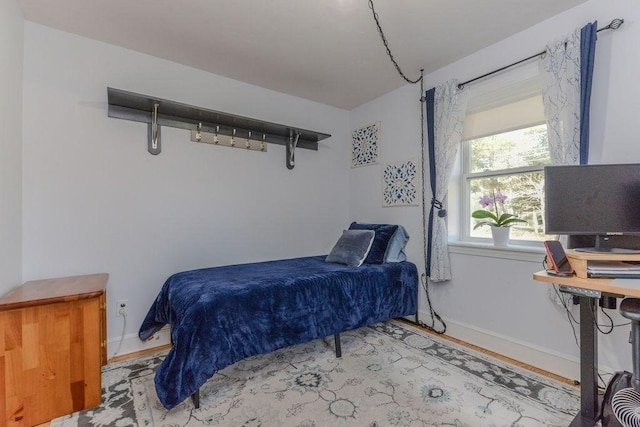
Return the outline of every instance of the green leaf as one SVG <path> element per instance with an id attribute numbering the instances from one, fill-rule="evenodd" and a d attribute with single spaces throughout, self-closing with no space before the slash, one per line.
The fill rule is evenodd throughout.
<path id="1" fill-rule="evenodd" d="M 510 226 L 515 223 L 526 223 L 527 221 L 518 218 L 512 217 L 514 218 L 509 218 L 505 220 L 501 223 L 501 226 Z"/>
<path id="2" fill-rule="evenodd" d="M 506 213 L 501 214 L 499 217 L 492 212 L 485 210 L 477 210 L 472 213 L 472 217 L 475 219 L 483 219 L 487 221 L 480 221 L 474 225 L 474 230 L 482 226 L 486 225 L 500 227 L 507 227 L 512 225 L 516 223 L 526 223 L 527 221 L 517 218 L 514 214 Z"/>
<path id="3" fill-rule="evenodd" d="M 498 222 L 498 217 L 493 213 L 489 211 L 483 210 L 477 210 L 472 213 L 472 217 L 476 219 L 486 219 L 488 218 L 494 220 L 492 221 Z"/>
<path id="4" fill-rule="evenodd" d="M 482 226 L 486 225 L 491 226 L 495 226 L 495 222 L 491 221 L 483 221 L 475 224 L 474 228 L 473 228 L 474 230 Z"/>

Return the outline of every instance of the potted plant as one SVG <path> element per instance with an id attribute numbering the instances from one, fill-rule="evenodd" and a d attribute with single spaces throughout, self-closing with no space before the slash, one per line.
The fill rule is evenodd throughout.
<path id="1" fill-rule="evenodd" d="M 490 226 L 491 228 L 494 244 L 498 246 L 506 246 L 508 243 L 510 226 L 516 223 L 526 223 L 526 221 L 519 218 L 513 214 L 505 212 L 504 204 L 507 196 L 498 191 L 490 195 L 485 195 L 480 198 L 479 203 L 484 208 L 472 212 L 472 218 L 481 220 L 474 225 L 474 230 L 482 226 Z"/>

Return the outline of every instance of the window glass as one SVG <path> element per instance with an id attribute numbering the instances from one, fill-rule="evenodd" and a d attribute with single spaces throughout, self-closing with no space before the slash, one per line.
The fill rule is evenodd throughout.
<path id="1" fill-rule="evenodd" d="M 464 149 L 465 157 L 463 175 L 465 194 L 468 199 L 463 205 L 468 207 L 464 217 L 468 220 L 466 236 L 470 238 L 491 238 L 491 232 L 488 226 L 473 228 L 480 221 L 471 217 L 472 212 L 479 209 L 485 209 L 499 216 L 504 213 L 510 213 L 527 222 L 511 225 L 511 240 L 532 241 L 545 240 L 543 223 L 544 179 L 543 167 L 550 162 L 546 128 L 543 124 L 466 141 Z"/>
<path id="2" fill-rule="evenodd" d="M 471 217 L 474 211 L 482 209 L 498 214 L 507 213 L 512 214 L 525 221 L 511 225 L 510 240 L 516 244 L 539 246 L 539 242 L 547 238 L 544 232 L 544 166 L 550 164 L 550 157 L 542 96 L 542 86 L 538 63 L 532 61 L 468 86 L 469 96 L 463 132 L 463 141 L 455 171 L 456 179 L 451 182 L 449 194 L 455 197 L 460 209 L 455 209 L 455 225 L 451 230 L 463 241 L 490 242 L 492 230 L 487 226 L 475 227 L 480 220 Z"/>
<path id="3" fill-rule="evenodd" d="M 544 166 L 550 162 L 550 158 L 547 137 L 546 124 L 498 134 L 469 141 L 470 165 L 471 172 L 494 171 L 519 167 L 534 166 Z"/>

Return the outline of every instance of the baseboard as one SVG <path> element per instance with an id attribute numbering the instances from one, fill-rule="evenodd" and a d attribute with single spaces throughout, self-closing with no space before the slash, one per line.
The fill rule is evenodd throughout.
<path id="1" fill-rule="evenodd" d="M 130 334 L 126 335 L 122 338 L 122 342 L 120 345 L 121 338 L 110 338 L 107 342 L 107 360 L 111 359 L 116 356 L 119 356 L 163 346 L 171 343 L 170 330 L 169 326 L 165 325 L 161 330 L 152 336 L 149 340 L 141 341 L 137 334 Z"/>
<path id="2" fill-rule="evenodd" d="M 580 375 L 580 363 L 579 358 L 555 352 L 509 337 L 503 336 L 494 332 L 449 319 L 444 319 L 447 325 L 446 335 L 491 351 L 501 355 L 574 381 L 579 381 Z M 599 372 L 606 384 L 614 371 L 612 368 L 600 365 Z M 420 319 L 430 319 L 429 313 L 419 312 Z"/>
<path id="3" fill-rule="evenodd" d="M 447 325 L 446 335 L 494 352 L 504 356 L 563 377 L 572 380 L 579 380 L 580 372 L 580 365 L 579 358 L 556 353 L 544 348 L 537 347 L 527 343 L 467 324 L 448 319 L 444 319 Z M 420 312 L 421 319 L 430 319 L 429 313 Z"/>

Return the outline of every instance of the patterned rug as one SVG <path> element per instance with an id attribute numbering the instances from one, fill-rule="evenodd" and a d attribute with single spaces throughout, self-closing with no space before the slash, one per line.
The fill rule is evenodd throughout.
<path id="1" fill-rule="evenodd" d="M 579 393 L 575 388 L 495 359 L 396 321 L 389 321 L 341 334 L 342 358 L 335 358 L 332 337 L 285 348 L 269 354 L 248 358 L 218 372 L 201 389 L 200 409 L 194 409 L 190 398 L 169 412 L 160 404 L 154 390 L 154 371 L 164 357 L 161 353 L 103 367 L 103 405 L 51 421 L 53 427 L 84 426 L 150 426 L 167 427 L 190 426 L 296 426 L 300 427 L 341 426 L 567 426 L 579 409 Z"/>

